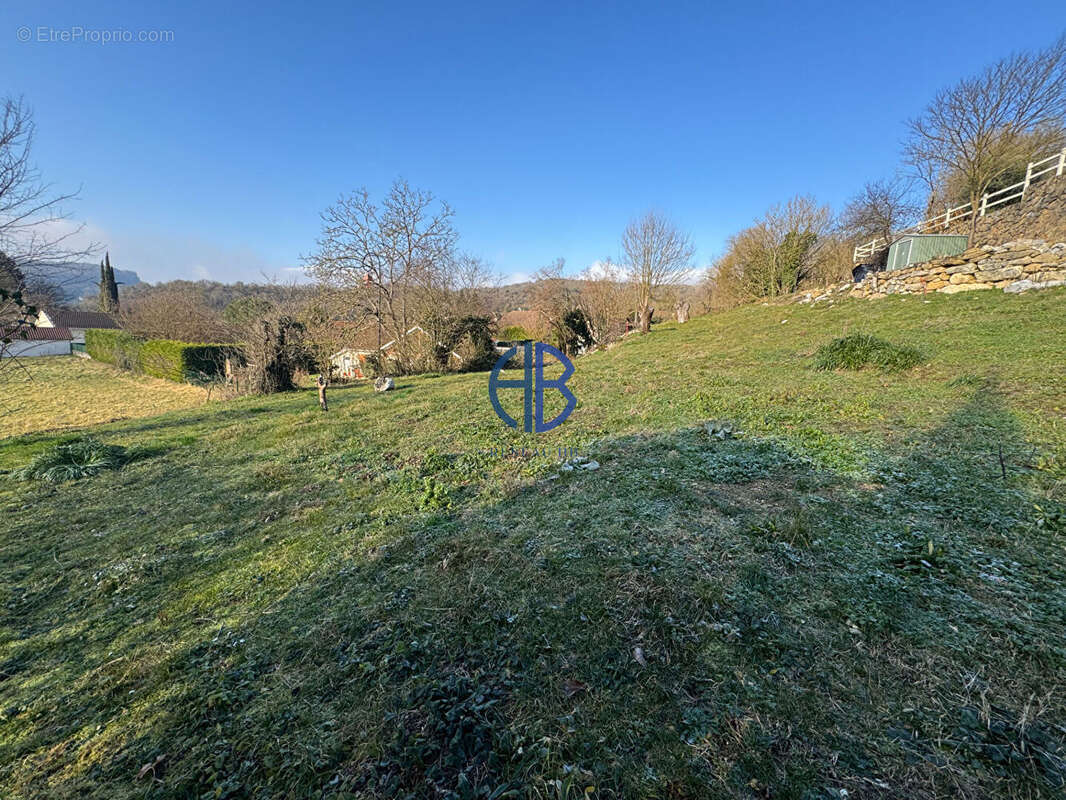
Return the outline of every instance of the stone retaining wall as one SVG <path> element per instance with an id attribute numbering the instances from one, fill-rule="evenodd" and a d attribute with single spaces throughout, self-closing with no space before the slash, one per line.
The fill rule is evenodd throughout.
<path id="1" fill-rule="evenodd" d="M 974 235 L 971 241 L 974 246 L 1007 242 L 1028 238 L 1054 242 L 1066 241 L 1066 176 L 1059 177 L 1052 174 L 1029 186 L 1022 201 L 990 208 L 984 217 L 978 217 Z M 969 235 L 971 231 L 971 220 L 965 219 L 950 224 L 946 230 L 929 231 L 964 234 Z"/>
<path id="2" fill-rule="evenodd" d="M 877 298 L 892 294 L 920 294 L 938 292 L 947 294 L 984 289 L 1001 289 L 1006 292 L 1015 292 L 1066 285 L 1066 242 L 1051 244 L 1035 239 L 1022 239 L 1002 244 L 973 247 L 956 256 L 942 257 L 902 269 L 875 273 L 858 282 L 841 283 L 816 294 L 811 291 L 797 298 L 798 302 L 813 302 L 846 296 L 870 298 Z"/>

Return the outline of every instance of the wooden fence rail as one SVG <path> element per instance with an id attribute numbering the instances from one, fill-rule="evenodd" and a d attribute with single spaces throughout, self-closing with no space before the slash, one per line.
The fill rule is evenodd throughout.
<path id="1" fill-rule="evenodd" d="M 1039 161 L 1028 163 L 1025 180 L 1011 186 L 983 195 L 977 211 L 979 217 L 984 217 L 988 210 L 1002 204 L 1022 199 L 1033 182 L 1052 173 L 1056 176 L 1062 176 L 1066 170 L 1066 147 L 1063 150 Z M 909 234 L 933 232 L 947 229 L 950 223 L 970 217 L 975 213 L 971 202 L 954 208 L 948 208 L 944 213 L 918 223 L 899 232 L 898 236 Z M 853 252 L 853 262 L 859 262 L 868 259 L 892 243 L 882 236 L 863 245 L 857 246 Z"/>

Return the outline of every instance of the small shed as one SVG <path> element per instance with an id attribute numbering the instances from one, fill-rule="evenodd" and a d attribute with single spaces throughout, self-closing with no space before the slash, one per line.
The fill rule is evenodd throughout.
<path id="1" fill-rule="evenodd" d="M 968 248 L 968 239 L 967 235 L 945 234 L 907 234 L 896 241 L 890 246 L 887 258 L 886 269 L 893 270 L 928 261 L 939 257 L 957 255 Z"/>

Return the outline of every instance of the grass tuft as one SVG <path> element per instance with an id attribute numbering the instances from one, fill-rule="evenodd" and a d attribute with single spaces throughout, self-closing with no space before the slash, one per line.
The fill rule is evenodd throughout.
<path id="1" fill-rule="evenodd" d="M 39 454 L 29 464 L 13 473 L 18 480 L 43 480 L 52 483 L 78 479 L 94 475 L 104 470 L 120 468 L 127 461 L 125 448 L 113 445 L 108 445 L 90 437 L 83 439 L 59 444 Z"/>
<path id="2" fill-rule="evenodd" d="M 894 372 L 908 369 L 924 362 L 925 358 L 921 351 L 914 347 L 895 344 L 871 335 L 858 333 L 839 338 L 820 347 L 816 354 L 815 368 L 824 371 L 843 369 L 857 370 L 869 367 L 875 367 L 886 372 Z"/>

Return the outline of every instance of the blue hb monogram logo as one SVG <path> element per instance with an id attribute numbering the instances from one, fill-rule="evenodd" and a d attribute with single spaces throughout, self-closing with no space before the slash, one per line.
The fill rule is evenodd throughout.
<path id="1" fill-rule="evenodd" d="M 518 345 L 513 346 L 499 358 L 492 370 L 489 381 L 489 396 L 497 415 L 511 428 L 517 428 L 518 424 L 501 406 L 497 394 L 498 388 L 522 388 L 524 392 L 524 421 L 523 428 L 525 432 L 544 432 L 552 429 L 565 420 L 576 406 L 577 398 L 565 385 L 575 370 L 573 364 L 565 355 L 553 346 L 540 342 L 522 341 L 524 378 L 517 380 L 500 380 L 500 372 L 510 359 L 517 354 Z M 563 411 L 550 421 L 544 423 L 543 414 L 544 388 L 555 388 L 566 398 L 567 403 Z M 565 366 L 562 376 L 556 379 L 546 380 L 543 376 L 543 360 L 545 350 Z"/>

